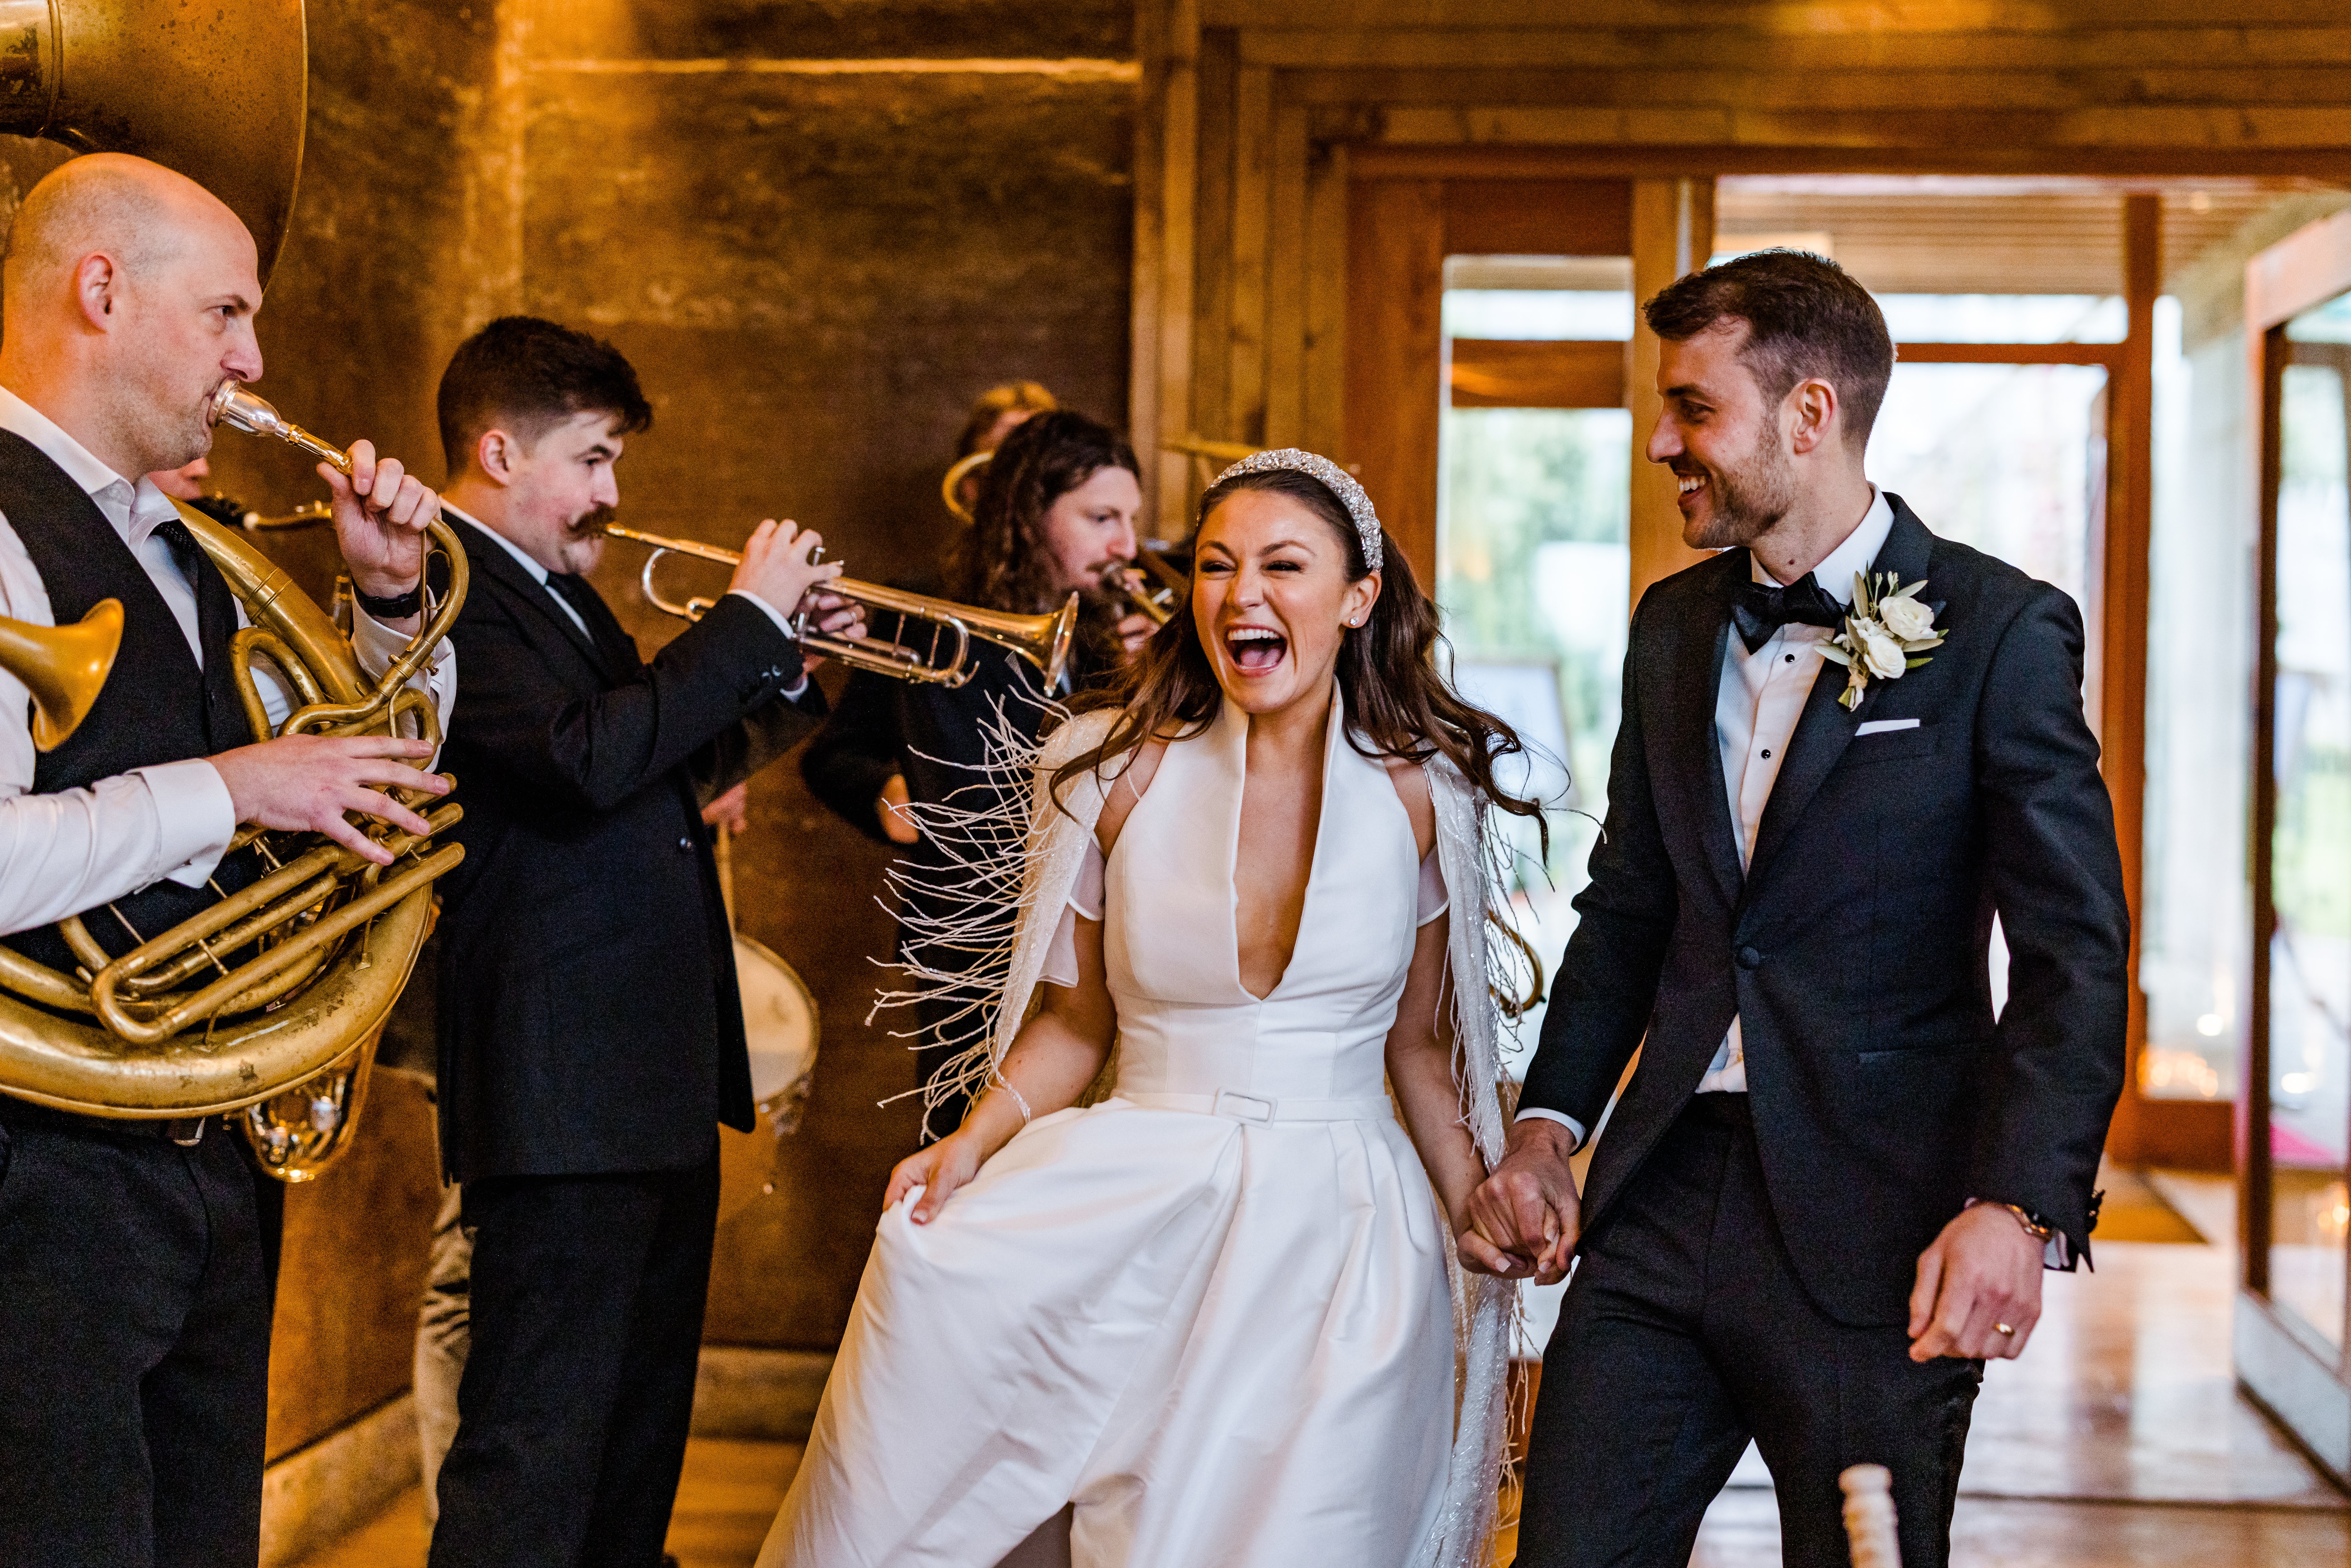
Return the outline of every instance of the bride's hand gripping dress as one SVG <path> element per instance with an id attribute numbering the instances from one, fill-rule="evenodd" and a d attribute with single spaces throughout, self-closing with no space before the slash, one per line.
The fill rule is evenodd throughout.
<path id="1" fill-rule="evenodd" d="M 1078 929 L 1096 942 L 1119 1040 L 1114 1092 L 1101 1103 L 1037 1115 L 919 1224 L 923 1188 L 893 1192 L 803 1462 L 759 1561 L 763 1568 L 991 1564 L 1072 1502 L 1071 1556 L 1081 1568 L 1292 1568 L 1310 1563 L 1411 1566 L 1482 1563 L 1497 1476 L 1506 1286 L 1451 1274 L 1447 1219 L 1384 1086 L 1384 1056 L 1416 948 L 1453 904 L 1452 967 L 1483 978 L 1484 881 L 1468 794 L 1444 763 L 1427 765 L 1442 849 L 1425 857 L 1389 770 L 1354 749 L 1334 690 L 1324 740 L 1321 812 L 1295 946 L 1278 983 L 1260 998 L 1240 981 L 1234 888 L 1249 719 L 1230 703 L 1201 734 L 1168 745 L 1104 862 L 1091 833 L 1107 784 L 1083 779 L 1067 815 L 1040 799 L 1030 841 L 1031 890 L 1005 995 L 1024 999 L 1035 978 L 1074 983 Z M 1077 719 L 1050 743 L 1039 777 L 1100 737 L 1107 714 Z M 1457 1322 L 1469 1374 L 1457 1422 Z M 1466 1103 L 1494 1092 L 1490 1071 L 1476 1072 Z M 1491 1017 L 1464 1059 L 1492 1054 Z"/>

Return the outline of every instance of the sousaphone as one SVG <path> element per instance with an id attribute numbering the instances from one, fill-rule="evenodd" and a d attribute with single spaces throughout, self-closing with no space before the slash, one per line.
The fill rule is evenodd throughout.
<path id="1" fill-rule="evenodd" d="M 183 173 L 213 192 L 243 220 L 256 241 L 260 279 L 266 284 L 288 231 L 302 157 L 307 108 L 307 50 L 303 0 L 0 0 L 0 132 L 49 139 L 79 152 L 120 152 L 142 156 Z"/>

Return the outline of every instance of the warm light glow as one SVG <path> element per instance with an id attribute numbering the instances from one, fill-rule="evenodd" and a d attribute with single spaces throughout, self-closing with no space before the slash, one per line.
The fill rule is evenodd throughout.
<path id="1" fill-rule="evenodd" d="M 2322 1237 L 2338 1245 L 2346 1239 L 2346 1230 L 2351 1230 L 2351 1192 L 2344 1182 L 2337 1181 L 2312 1198 L 2316 1228 Z"/>
<path id="2" fill-rule="evenodd" d="M 2150 1048 L 2142 1058 L 2141 1077 L 2143 1092 L 2179 1093 L 2183 1092 L 2199 1098 L 2217 1099 L 2221 1095 L 2221 1080 L 2219 1069 L 2195 1051 Z"/>
<path id="3" fill-rule="evenodd" d="M 2207 1038 L 2214 1038 L 2222 1034 L 2226 1022 L 2218 1013 L 2207 1013 L 2197 1019 L 2196 1027 L 2199 1033 Z"/>
<path id="4" fill-rule="evenodd" d="M 2287 1093 L 2300 1095 L 2309 1093 L 2316 1086 L 2317 1075 L 2312 1071 L 2304 1071 L 2283 1073 L 2279 1080 L 2279 1087 Z"/>

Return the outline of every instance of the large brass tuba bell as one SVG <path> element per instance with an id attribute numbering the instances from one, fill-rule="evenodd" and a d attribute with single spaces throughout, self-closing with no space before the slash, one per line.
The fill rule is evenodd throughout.
<path id="1" fill-rule="evenodd" d="M 202 7 L 181 0 L 0 0 L 0 132 L 48 138 L 81 152 L 121 152 L 150 158 L 202 183 L 238 214 L 255 238 L 260 280 L 266 282 L 287 234 L 302 154 L 307 103 L 307 59 L 303 0 L 242 0 Z"/>

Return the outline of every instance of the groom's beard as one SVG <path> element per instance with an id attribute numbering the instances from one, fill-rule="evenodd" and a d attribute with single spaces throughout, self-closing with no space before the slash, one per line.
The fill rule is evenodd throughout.
<path id="1" fill-rule="evenodd" d="M 1751 544 L 1782 518 L 1795 505 L 1796 486 L 1792 465 L 1779 445 L 1777 426 L 1768 423 L 1746 458 L 1734 469 L 1720 469 L 1692 462 L 1672 465 L 1677 476 L 1694 472 L 1704 476 L 1710 505 L 1698 527 L 1698 536 L 1687 541 L 1699 549 L 1719 549 Z"/>

